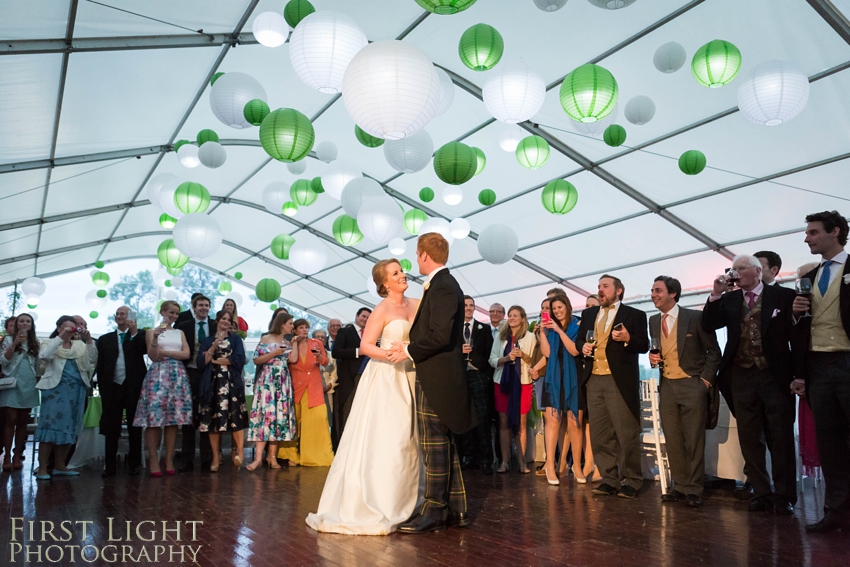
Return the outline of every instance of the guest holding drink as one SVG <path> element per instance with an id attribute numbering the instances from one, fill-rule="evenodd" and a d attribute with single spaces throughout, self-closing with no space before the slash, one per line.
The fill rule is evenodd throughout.
<path id="1" fill-rule="evenodd" d="M 217 317 L 221 317 L 221 312 L 229 312 L 234 322 L 232 326 L 232 332 L 238 333 L 241 335 L 246 334 L 249 329 L 247 322 L 242 317 L 238 315 L 238 311 L 237 306 L 234 300 L 228 297 L 225 301 Z"/>
<path id="2" fill-rule="evenodd" d="M 0 406 L 4 412 L 3 443 L 5 454 L 3 471 L 19 470 L 23 468 L 23 459 L 27 436 L 27 424 L 31 409 L 39 405 L 39 396 L 36 388 L 38 361 L 40 346 L 36 337 L 35 325 L 31 315 L 22 314 L 12 320 L 13 324 L 12 333 L 4 343 L 6 347 L 0 354 L 0 365 L 6 378 L 11 378 L 15 384 L 0 391 Z M 11 457 L 13 439 L 15 443 L 15 457 Z"/>

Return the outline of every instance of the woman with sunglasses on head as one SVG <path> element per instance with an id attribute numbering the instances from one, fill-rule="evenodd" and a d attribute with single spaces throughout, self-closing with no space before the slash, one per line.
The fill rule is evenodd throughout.
<path id="1" fill-rule="evenodd" d="M 3 429 L 3 443 L 5 454 L 3 465 L 3 471 L 19 470 L 23 468 L 23 459 L 27 436 L 27 425 L 32 408 L 39 406 L 39 396 L 36 387 L 39 363 L 38 358 L 40 347 L 36 335 L 34 320 L 30 314 L 22 314 L 12 320 L 12 332 L 0 353 L 0 364 L 6 381 L 15 383 L 0 390 L 0 406 L 4 412 Z M 12 447 L 14 439 L 15 455 L 12 459 Z"/>

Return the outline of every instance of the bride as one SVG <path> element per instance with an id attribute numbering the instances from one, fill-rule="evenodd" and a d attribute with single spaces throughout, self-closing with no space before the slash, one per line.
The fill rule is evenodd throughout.
<path id="1" fill-rule="evenodd" d="M 306 522 L 313 530 L 353 535 L 386 535 L 396 530 L 396 526 L 408 520 L 417 502 L 420 479 L 420 458 L 415 416 L 415 375 L 410 360 L 392 363 L 389 349 L 393 342 L 408 342 L 408 334 L 419 304 L 418 300 L 406 298 L 404 293 L 408 286 L 404 273 L 397 259 L 387 259 L 374 264 L 372 275 L 380 296 L 384 298 L 369 317 L 360 346 L 360 353 L 370 358 L 359 382 L 349 417 L 323 490 L 317 513 L 308 515 Z M 379 338 L 383 347 L 377 345 Z"/>

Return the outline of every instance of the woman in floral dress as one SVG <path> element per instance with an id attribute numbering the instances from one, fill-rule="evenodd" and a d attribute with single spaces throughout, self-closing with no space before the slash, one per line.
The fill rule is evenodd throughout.
<path id="1" fill-rule="evenodd" d="M 287 365 L 287 357 L 291 347 L 284 337 L 292 333 L 293 316 L 283 311 L 275 316 L 270 327 L 269 333 L 262 337 L 256 351 L 254 361 L 255 365 L 264 365 L 255 383 L 255 393 L 250 418 L 248 440 L 256 442 L 255 459 L 246 469 L 253 471 L 262 464 L 263 453 L 266 443 L 270 444 L 266 463 L 273 469 L 280 468 L 276 458 L 278 441 L 294 441 L 296 432 L 296 419 L 293 398 L 292 380 Z"/>

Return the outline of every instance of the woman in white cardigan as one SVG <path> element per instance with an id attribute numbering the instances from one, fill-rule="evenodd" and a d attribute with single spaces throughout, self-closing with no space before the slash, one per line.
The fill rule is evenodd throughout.
<path id="1" fill-rule="evenodd" d="M 494 394 L 495 408 L 499 415 L 499 427 L 502 462 L 497 469 L 497 473 L 505 473 L 509 471 L 511 432 L 515 436 L 520 467 L 519 472 L 525 474 L 530 472 L 525 463 L 527 438 L 526 429 L 526 417 L 532 406 L 533 386 L 529 372 L 532 354 L 537 343 L 536 337 L 528 331 L 527 314 L 521 306 L 512 306 L 508 311 L 506 323 L 499 332 L 498 337 L 491 350 L 489 362 L 494 369 Z"/>
<path id="2" fill-rule="evenodd" d="M 35 388 L 42 390 L 42 402 L 39 422 L 35 434 L 35 441 L 39 442 L 39 467 L 36 480 L 47 480 L 51 478 L 47 470 L 48 459 L 55 447 L 55 460 L 54 476 L 78 476 L 79 472 L 66 469 L 66 458 L 71 445 L 75 443 L 82 422 L 91 373 L 97 362 L 97 349 L 88 330 L 78 327 L 73 317 L 63 315 L 57 322 L 57 327 L 48 341 L 42 345 L 39 356 L 45 363 L 45 371 Z"/>

